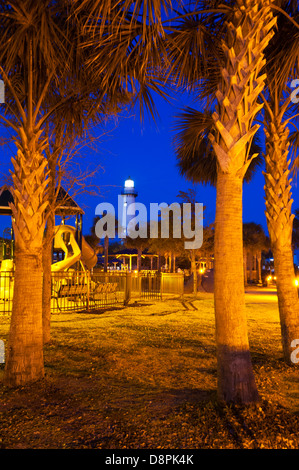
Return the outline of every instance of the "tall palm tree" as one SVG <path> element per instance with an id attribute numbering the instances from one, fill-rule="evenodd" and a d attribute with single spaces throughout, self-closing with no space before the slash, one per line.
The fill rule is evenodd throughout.
<path id="1" fill-rule="evenodd" d="M 259 127 L 253 123 L 262 106 L 256 101 L 264 86 L 265 76 L 260 74 L 264 64 L 264 50 L 273 35 L 272 28 L 276 22 L 271 9 L 272 1 L 265 1 L 238 0 L 232 3 L 228 21 L 220 36 L 219 55 L 210 59 L 212 73 L 208 70 L 208 77 L 217 88 L 214 97 L 216 103 L 211 122 L 212 131 L 209 135 L 217 160 L 215 240 L 215 308 L 218 367 L 218 395 L 221 400 L 246 403 L 257 401 L 258 395 L 252 369 L 249 347 L 244 302 L 243 247 L 242 238 L 242 189 L 244 177 L 252 159 L 257 155 L 250 155 L 250 151 L 252 140 Z M 214 29 L 221 23 L 214 22 Z M 213 38 L 217 44 L 217 34 Z M 198 76 L 198 81 L 205 75 Z"/>
<path id="2" fill-rule="evenodd" d="M 44 125 L 53 109 L 48 112 L 42 111 L 42 105 L 50 89 L 65 89 L 67 76 L 73 56 L 73 47 L 68 36 L 66 7 L 60 8 L 59 2 L 52 1 L 40 2 L 13 0 L 9 2 L 0 1 L 0 25 L 2 40 L 0 55 L 0 72 L 6 86 L 6 94 L 5 113 L 0 116 L 1 121 L 14 131 L 17 150 L 16 156 L 12 159 L 13 167 L 13 188 L 14 202 L 12 206 L 15 241 L 15 284 L 5 377 L 6 384 L 16 385 L 40 378 L 44 376 L 42 337 L 42 249 L 47 203 L 46 191 L 48 176 L 47 160 L 43 154 L 48 140 L 44 134 Z M 63 96 L 65 100 L 70 96 L 74 97 L 75 89 L 67 96 L 64 90 Z"/>
<path id="3" fill-rule="evenodd" d="M 95 111 L 100 108 L 108 93 L 117 102 L 120 96 L 126 95 L 127 100 L 142 100 L 154 111 L 147 82 L 155 92 L 159 89 L 151 75 L 147 73 L 148 55 L 151 48 L 149 39 L 162 34 L 159 18 L 148 26 L 144 18 L 153 18 L 150 6 L 142 21 L 136 10 L 130 11 L 133 1 L 121 5 L 117 2 L 96 2 L 101 4 L 100 15 L 94 10 L 95 2 L 71 2 L 67 0 L 47 0 L 40 2 L 29 0 L 0 1 L 0 26 L 2 41 L 0 55 L 0 72 L 6 86 L 5 114 L 0 115 L 0 120 L 14 130 L 17 153 L 13 160 L 13 185 L 14 203 L 12 207 L 15 238 L 15 287 L 5 375 L 5 382 L 9 385 L 18 385 L 42 378 L 44 374 L 42 320 L 42 250 L 48 200 L 47 188 L 49 172 L 45 151 L 47 145 L 46 124 L 59 119 L 58 109 L 68 109 L 71 125 L 76 118 L 77 103 L 84 99 L 93 99 Z M 98 56 L 105 58 L 97 69 L 91 65 Z M 114 53 L 123 52 L 121 59 Z"/>
<path id="4" fill-rule="evenodd" d="M 275 22 L 271 9 L 271 2 L 236 1 L 233 21 L 229 24 L 227 41 L 222 43 L 223 51 L 226 61 L 226 66 L 222 71 L 222 79 L 216 92 L 217 104 L 213 119 L 217 134 L 216 138 L 211 134 L 211 139 L 217 158 L 217 189 L 215 227 L 215 297 L 216 333 L 218 364 L 218 378 L 219 396 L 226 401 L 254 402 L 259 399 L 252 370 L 247 331 L 247 325 L 244 304 L 243 250 L 242 235 L 242 193 L 243 179 L 250 163 L 249 152 L 251 141 L 258 128 L 253 122 L 260 108 L 257 102 L 257 97 L 264 87 L 264 77 L 260 73 L 264 63 L 264 50 L 272 35 L 272 28 Z"/>
<path id="5" fill-rule="evenodd" d="M 78 133 L 82 125 L 78 121 L 78 107 L 96 95 L 90 87 L 91 78 L 81 66 L 84 56 L 80 49 L 76 47 L 77 23 L 69 21 L 68 10 L 69 2 L 46 1 L 41 3 L 14 0 L 10 2 L 0 2 L 0 24 L 3 41 L 0 70 L 7 89 L 4 115 L 0 116 L 2 122 L 12 128 L 15 133 L 15 143 L 18 149 L 16 157 L 12 159 L 14 170 L 12 175 L 14 200 L 12 207 L 15 239 L 15 284 L 12 315 L 5 375 L 6 384 L 16 385 L 40 378 L 44 375 L 42 346 L 43 330 L 42 317 L 43 265 L 42 261 L 44 234 L 46 219 L 49 214 L 49 203 L 51 199 L 51 183 L 55 178 L 55 168 L 57 161 L 52 164 L 47 159 L 47 149 L 49 145 L 49 124 L 62 119 L 62 109 L 67 110 L 70 121 L 68 127 L 76 127 Z"/>
<path id="6" fill-rule="evenodd" d="M 269 232 L 274 246 L 273 250 L 276 254 L 276 263 L 278 271 L 284 268 L 277 281 L 283 348 L 286 362 L 290 363 L 290 338 L 298 336 L 298 298 L 294 280 L 293 256 L 290 240 L 290 234 L 292 230 L 291 195 L 291 154 L 288 149 L 291 143 L 298 143 L 296 131 L 289 135 L 290 123 L 298 113 L 296 107 L 290 108 L 291 92 L 286 95 L 286 81 L 297 76 L 298 66 L 298 40 L 299 34 L 297 22 L 298 8 L 297 2 L 290 1 L 278 2 L 280 6 L 274 5 L 275 13 L 279 12 L 278 17 L 278 30 L 266 50 L 267 61 L 266 72 L 269 77 L 267 81 L 268 91 L 263 98 L 265 105 L 265 123 L 267 151 L 265 156 L 266 164 L 266 212 Z M 188 109 L 178 117 L 178 128 L 179 132 L 176 138 L 176 144 L 180 170 L 190 179 L 208 183 L 216 184 L 217 162 L 207 138 L 207 131 L 213 131 L 213 123 L 210 114 Z M 250 180 L 252 174 L 255 170 L 256 164 L 260 165 L 265 162 L 261 154 L 258 159 L 253 159 L 246 173 L 245 178 Z M 297 158 L 293 166 L 297 166 Z M 256 152 L 260 151 L 257 147 Z"/>
<path id="7" fill-rule="evenodd" d="M 281 6 L 292 18 L 293 22 L 282 13 L 278 14 L 277 31 L 266 51 L 267 59 L 266 69 L 267 77 L 267 91 L 263 95 L 265 119 L 264 124 L 266 142 L 265 167 L 266 216 L 270 240 L 274 261 L 281 329 L 283 354 L 285 362 L 291 365 L 292 341 L 299 336 L 299 302 L 297 290 L 295 284 L 294 257 L 292 243 L 293 222 L 294 216 L 292 212 L 292 178 L 294 158 L 292 158 L 292 132 L 298 113 L 298 107 L 291 102 L 292 97 L 288 82 L 297 76 L 299 68 L 299 15 L 297 2 L 287 1 L 281 1 Z"/>

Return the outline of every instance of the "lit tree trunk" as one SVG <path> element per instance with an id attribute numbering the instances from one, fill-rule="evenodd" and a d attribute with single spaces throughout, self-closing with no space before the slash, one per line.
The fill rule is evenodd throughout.
<path id="1" fill-rule="evenodd" d="M 140 248 L 138 248 L 137 263 L 137 268 L 138 272 L 141 271 L 141 263 L 142 249 Z"/>
<path id="2" fill-rule="evenodd" d="M 109 237 L 107 236 L 105 236 L 104 241 L 104 272 L 107 272 L 108 268 L 108 259 L 109 241 Z"/>
<path id="3" fill-rule="evenodd" d="M 262 282 L 261 262 L 262 256 L 261 251 L 260 251 L 256 254 L 257 264 L 257 283 L 260 285 Z"/>
<path id="4" fill-rule="evenodd" d="M 15 281 L 11 322 L 8 344 L 5 374 L 5 384 L 11 386 L 23 385 L 29 382 L 41 379 L 44 375 L 43 345 L 42 308 L 43 274 L 42 267 L 42 252 L 45 221 L 44 215 L 47 204 L 44 199 L 46 183 L 46 167 L 47 163 L 42 154 L 42 150 L 36 146 L 38 137 L 33 135 L 28 138 L 22 128 L 20 132 L 21 140 L 15 161 L 13 158 L 14 171 L 12 175 L 14 186 L 13 190 L 14 202 L 11 206 L 13 213 L 13 227 L 15 235 Z"/>
<path id="5" fill-rule="evenodd" d="M 53 238 L 55 227 L 55 221 L 54 214 L 50 213 L 48 216 L 47 221 L 46 233 L 45 233 L 43 253 L 43 336 L 45 344 L 50 342 L 51 332 L 50 334 L 51 314 L 51 305 L 52 283 L 52 274 L 51 270 L 52 262 L 52 248 Z"/>
<path id="6" fill-rule="evenodd" d="M 256 401 L 258 397 L 253 374 L 249 349 L 244 299 L 243 253 L 242 232 L 242 178 L 218 173 L 215 230 L 215 295 L 216 333 L 218 368 L 218 388 L 219 396 L 223 401 L 244 402 Z"/>
<path id="7" fill-rule="evenodd" d="M 243 179 L 251 160 L 249 152 L 253 136 L 258 129 L 257 125 L 253 126 L 253 119 L 263 106 L 257 104 L 257 97 L 264 87 L 265 76 L 260 76 L 260 72 L 265 63 L 263 51 L 272 36 L 271 29 L 275 22 L 270 7 L 272 1 L 236 0 L 234 19 L 228 25 L 228 43 L 223 42 L 223 52 L 226 58 L 226 67 L 222 71 L 222 80 L 219 84 L 216 95 L 218 102 L 217 111 L 213 116 L 218 136 L 210 136 L 218 160 L 215 235 L 215 310 L 218 377 L 218 397 L 221 402 L 249 403 L 259 400 L 254 378 L 249 350 L 244 299 L 242 201 L 242 191 Z"/>
<path id="8" fill-rule="evenodd" d="M 250 254 L 250 283 L 252 283 L 253 279 L 254 262 L 254 255 L 251 251 Z"/>
<path id="9" fill-rule="evenodd" d="M 295 275 L 293 259 L 292 240 L 293 219 L 294 217 L 291 212 L 291 205 L 292 205 L 291 194 L 290 174 L 288 156 L 288 129 L 282 121 L 282 112 L 276 116 L 271 114 L 270 119 L 265 128 L 266 138 L 266 170 L 265 174 L 266 214 L 272 253 L 273 253 L 275 274 L 277 278 L 276 280 L 282 339 L 282 343 L 284 358 L 288 364 L 292 364 L 290 357 L 293 350 L 290 343 L 295 339 L 299 338 L 299 303 L 297 289 L 294 283 Z"/>
<path id="10" fill-rule="evenodd" d="M 197 296 L 197 275 L 196 262 L 196 258 L 195 251 L 193 250 L 191 250 L 191 271 L 193 278 L 193 292 L 194 296 Z"/>
<path id="11" fill-rule="evenodd" d="M 245 249 L 243 249 L 243 255 L 244 271 L 244 284 L 246 287 L 248 283 L 247 280 L 247 250 Z"/>
<path id="12" fill-rule="evenodd" d="M 43 246 L 43 334 L 44 344 L 50 342 L 51 332 L 51 305 L 52 283 L 52 274 L 51 269 L 52 261 L 52 250 L 55 227 L 54 198 L 55 200 L 55 183 L 56 177 L 55 160 L 48 155 L 48 164 L 50 172 L 48 182 L 48 198 L 49 202 L 47 218 L 47 223 Z"/>

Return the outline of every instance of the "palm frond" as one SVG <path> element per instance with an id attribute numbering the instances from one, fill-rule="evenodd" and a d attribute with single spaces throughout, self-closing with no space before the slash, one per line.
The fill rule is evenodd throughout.
<path id="1" fill-rule="evenodd" d="M 215 186 L 217 179 L 217 158 L 207 134 L 215 133 L 214 124 L 211 112 L 207 112 L 203 113 L 192 108 L 185 108 L 185 110 L 177 116 L 177 122 L 174 129 L 177 133 L 173 140 L 175 152 L 178 162 L 178 166 L 180 173 L 193 183 L 198 183 Z M 249 154 L 259 154 L 251 162 L 243 179 L 247 182 L 251 181 L 258 168 L 262 166 L 263 160 L 261 153 L 261 144 L 258 132 L 253 138 Z"/>
<path id="2" fill-rule="evenodd" d="M 275 89 L 277 93 L 281 96 L 283 92 L 292 78 L 297 78 L 299 71 L 299 29 L 283 14 L 274 10 L 277 17 L 277 25 L 275 33 L 268 46 L 265 50 L 266 60 L 267 58 L 266 67 L 267 79 L 269 87 Z M 291 0 L 281 0 L 279 6 L 292 18 L 298 23 L 299 19 L 298 2 Z"/>

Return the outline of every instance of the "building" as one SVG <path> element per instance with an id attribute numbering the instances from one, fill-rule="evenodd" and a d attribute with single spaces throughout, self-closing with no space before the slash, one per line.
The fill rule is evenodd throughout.
<path id="1" fill-rule="evenodd" d="M 124 182 L 124 187 L 121 193 L 122 203 L 120 222 L 121 222 L 121 226 L 119 230 L 121 234 L 121 238 L 125 238 L 127 234 L 127 227 L 129 222 L 135 215 L 135 200 L 137 196 L 137 193 L 135 189 L 134 181 L 130 177 Z"/>

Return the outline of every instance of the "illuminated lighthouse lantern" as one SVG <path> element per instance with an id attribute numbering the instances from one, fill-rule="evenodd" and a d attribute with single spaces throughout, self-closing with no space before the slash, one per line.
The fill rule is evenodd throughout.
<path id="1" fill-rule="evenodd" d="M 134 181 L 129 177 L 125 182 L 124 187 L 121 194 L 122 200 L 122 211 L 121 224 L 122 236 L 125 237 L 127 233 L 127 227 L 129 222 L 135 215 L 135 199 L 137 195 L 134 184 Z"/>

